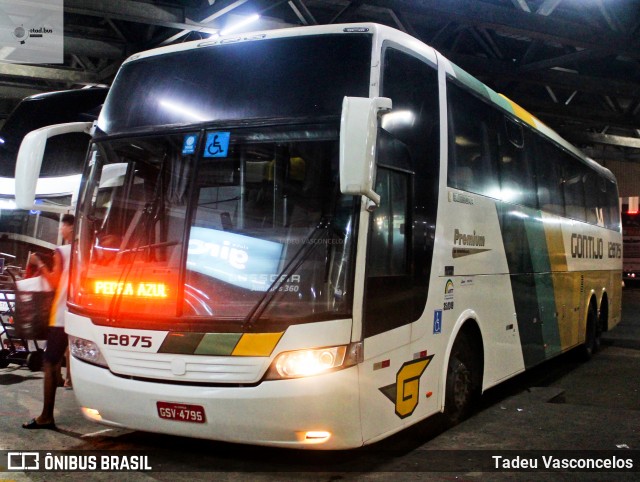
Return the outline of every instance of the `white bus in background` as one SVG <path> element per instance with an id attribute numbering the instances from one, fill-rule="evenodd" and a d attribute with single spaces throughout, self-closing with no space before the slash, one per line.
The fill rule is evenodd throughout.
<path id="1" fill-rule="evenodd" d="M 88 155 L 78 205 L 66 326 L 73 356 L 74 392 L 87 418 L 111 426 L 235 442 L 298 448 L 341 449 L 372 443 L 441 411 L 454 423 L 469 415 L 482 391 L 576 346 L 588 357 L 597 349 L 599 334 L 620 322 L 622 243 L 616 181 L 609 171 L 586 157 L 523 109 L 479 82 L 432 49 L 402 32 L 375 24 L 317 26 L 237 35 L 166 47 L 134 55 L 121 66 L 101 113 Z M 33 151 L 28 141 L 20 151 Z"/>
<path id="2" fill-rule="evenodd" d="M 42 253 L 51 252 L 60 243 L 59 232 L 60 216 L 71 210 L 79 189 L 81 174 L 90 137 L 89 129 L 98 115 L 108 89 L 104 88 L 88 88 L 34 95 L 23 99 L 8 117 L 0 130 L 0 254 L 0 258 L 4 257 L 6 265 L 25 266 L 29 252 L 38 251 Z M 20 144 L 29 132 L 45 127 L 70 122 L 83 122 L 85 132 L 64 133 L 65 128 L 59 128 L 55 131 L 48 130 L 49 135 L 58 134 L 47 143 L 46 152 L 38 159 L 34 158 L 26 165 L 25 182 L 16 186 L 15 175 L 16 161 Z M 24 209 L 16 208 L 16 189 L 27 191 L 25 195 L 31 199 L 32 205 Z M 41 168 L 32 162 L 41 162 Z"/>
<path id="3" fill-rule="evenodd" d="M 640 217 L 638 197 L 630 197 L 628 198 L 622 198 L 622 219 L 623 241 L 623 276 L 626 281 L 634 281 L 640 278 Z"/>

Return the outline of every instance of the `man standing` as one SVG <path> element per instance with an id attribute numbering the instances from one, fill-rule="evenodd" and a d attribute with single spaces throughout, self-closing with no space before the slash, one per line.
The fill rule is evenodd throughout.
<path id="1" fill-rule="evenodd" d="M 44 354 L 44 402 L 41 414 L 21 426 L 26 429 L 55 429 L 54 414 L 54 408 L 59 369 L 68 345 L 68 339 L 64 329 L 64 314 L 66 309 L 69 275 L 69 267 L 71 251 L 71 242 L 73 238 L 74 216 L 66 213 L 62 218 L 60 233 L 65 244 L 57 248 L 54 255 L 54 263 L 50 271 L 36 253 L 32 255 L 29 262 L 36 265 L 39 269 L 41 274 L 55 291 L 55 295 L 50 314 L 48 335 L 46 348 Z"/>

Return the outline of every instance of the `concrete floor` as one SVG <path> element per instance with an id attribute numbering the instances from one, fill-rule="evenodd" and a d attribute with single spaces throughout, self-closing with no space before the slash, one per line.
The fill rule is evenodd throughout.
<path id="1" fill-rule="evenodd" d="M 439 419 L 433 418 L 371 447 L 340 453 L 315 453 L 262 448 L 113 429 L 89 423 L 79 415 L 72 391 L 59 389 L 55 412 L 59 431 L 24 431 L 19 425 L 40 411 L 43 374 L 13 364 L 0 372 L 0 450 L 80 450 L 100 454 L 115 450 L 125 450 L 132 454 L 150 454 L 154 470 L 150 472 L 3 472 L 1 467 L 7 467 L 6 452 L 0 452 L 0 480 L 48 481 L 53 480 L 231 480 L 430 480 L 565 481 L 640 480 L 640 290 L 632 287 L 623 292 L 623 320 L 614 331 L 604 334 L 602 350 L 588 363 L 580 363 L 571 352 L 484 393 L 479 413 L 458 426 L 445 431 Z M 500 456 L 499 463 L 528 458 L 542 463 L 542 456 L 552 452 L 561 457 L 632 458 L 635 472 L 610 470 L 598 472 L 495 470 L 496 456 Z"/>

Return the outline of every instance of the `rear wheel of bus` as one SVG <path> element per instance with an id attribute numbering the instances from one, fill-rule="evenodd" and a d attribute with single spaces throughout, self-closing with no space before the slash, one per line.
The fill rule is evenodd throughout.
<path id="1" fill-rule="evenodd" d="M 586 327 L 585 340 L 584 344 L 580 348 L 579 355 L 582 360 L 587 361 L 597 352 L 600 346 L 600 339 L 601 331 L 598 325 L 598 317 L 594 300 L 589 305 Z"/>

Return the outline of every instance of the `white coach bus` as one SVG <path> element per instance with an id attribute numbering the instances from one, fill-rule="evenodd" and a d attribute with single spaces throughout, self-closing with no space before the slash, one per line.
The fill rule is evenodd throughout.
<path id="1" fill-rule="evenodd" d="M 108 89 L 96 87 L 33 95 L 22 100 L 10 114 L 0 129 L 0 256 L 8 264 L 25 267 L 30 252 L 36 251 L 49 255 L 62 240 L 59 233 L 60 217 L 74 208 L 90 138 L 88 131 L 97 117 Z M 29 145 L 33 146 L 36 139 L 42 147 L 35 156 L 21 163 L 24 169 L 18 176 L 19 180 L 17 185 L 15 173 L 18 153 L 22 141 L 31 131 Z M 27 202 L 18 210 L 15 197 L 26 196 Z M 53 128 L 51 126 L 70 122 L 76 123 Z M 43 135 L 51 138 L 48 143 Z M 84 131 L 80 130 L 81 125 L 85 126 Z M 43 131 L 35 131 L 47 126 Z"/>
<path id="2" fill-rule="evenodd" d="M 599 335 L 619 323 L 621 307 L 621 232 L 616 181 L 609 171 L 586 157 L 519 106 L 496 93 L 417 40 L 396 30 L 371 23 L 306 27 L 229 36 L 166 47 L 134 55 L 123 64 L 111 88 L 95 129 L 79 196 L 66 328 L 71 340 L 75 394 L 86 416 L 105 425 L 209 439 L 296 448 L 345 449 L 372 443 L 441 411 L 454 423 L 468 415 L 482 391 L 576 346 L 589 355 L 597 348 Z"/>

